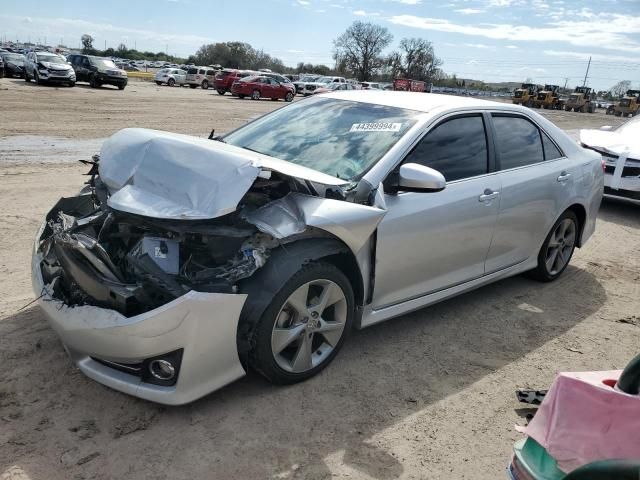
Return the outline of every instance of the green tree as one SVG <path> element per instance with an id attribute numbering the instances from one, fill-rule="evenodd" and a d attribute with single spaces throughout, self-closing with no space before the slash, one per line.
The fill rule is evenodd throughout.
<path id="1" fill-rule="evenodd" d="M 385 27 L 366 22 L 356 21 L 341 35 L 333 41 L 334 51 L 333 55 L 337 65 L 351 72 L 361 81 L 366 81 L 372 78 L 384 64 L 383 51 L 393 40 L 393 35 Z"/>
<path id="2" fill-rule="evenodd" d="M 94 38 L 91 35 L 87 34 L 83 34 L 81 37 L 81 42 L 83 46 L 83 53 L 87 54 L 91 54 L 95 52 L 93 45 Z"/>

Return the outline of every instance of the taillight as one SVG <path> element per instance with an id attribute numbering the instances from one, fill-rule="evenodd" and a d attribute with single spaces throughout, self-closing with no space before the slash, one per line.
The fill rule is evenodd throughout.
<path id="1" fill-rule="evenodd" d="M 603 172 L 607 171 L 606 170 L 606 162 L 603 157 L 601 160 L 601 164 Z"/>

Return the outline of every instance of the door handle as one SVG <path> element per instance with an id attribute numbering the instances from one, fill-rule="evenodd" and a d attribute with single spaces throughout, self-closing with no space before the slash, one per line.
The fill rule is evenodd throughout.
<path id="1" fill-rule="evenodd" d="M 496 198 L 501 194 L 497 191 L 493 191 L 489 189 L 486 189 L 485 192 L 478 197 L 479 202 L 487 202 L 492 200 Z"/>
<path id="2" fill-rule="evenodd" d="M 571 174 L 563 171 L 557 178 L 558 183 L 559 182 L 563 182 L 566 181 L 570 178 Z"/>

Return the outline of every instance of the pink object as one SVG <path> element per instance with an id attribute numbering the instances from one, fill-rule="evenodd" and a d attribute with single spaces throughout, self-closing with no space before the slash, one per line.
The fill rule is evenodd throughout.
<path id="1" fill-rule="evenodd" d="M 613 371 L 570 373 L 559 373 L 534 417 L 524 432 L 543 446 L 550 455 L 556 459 L 559 468 L 567 473 L 582 465 L 598 460 L 607 459 L 640 459 L 640 396 L 626 394 L 610 386 L 619 378 L 622 370 Z"/>

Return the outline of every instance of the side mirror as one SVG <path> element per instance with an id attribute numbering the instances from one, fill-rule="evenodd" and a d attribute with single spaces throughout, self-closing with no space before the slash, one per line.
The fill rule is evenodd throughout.
<path id="1" fill-rule="evenodd" d="M 610 131 L 614 128 L 610 125 L 600 126 L 599 130 L 604 131 Z"/>
<path id="2" fill-rule="evenodd" d="M 438 171 L 426 166 L 414 163 L 402 164 L 399 171 L 398 186 L 399 190 L 419 192 L 437 192 L 443 190 L 446 186 L 446 181 L 444 176 Z"/>

